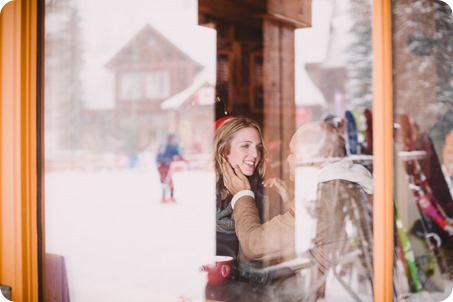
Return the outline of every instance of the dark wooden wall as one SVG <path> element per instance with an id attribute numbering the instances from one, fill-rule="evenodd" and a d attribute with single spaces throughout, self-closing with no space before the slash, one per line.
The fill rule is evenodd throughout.
<path id="1" fill-rule="evenodd" d="M 216 92 L 222 101 L 217 103 L 216 118 L 222 117 L 226 110 L 228 115 L 241 116 L 247 116 L 256 120 L 262 125 L 264 134 L 268 143 L 271 147 L 271 159 L 272 175 L 287 180 L 288 168 L 286 161 L 288 154 L 288 144 L 295 130 L 295 73 L 294 69 L 295 53 L 295 28 L 311 27 L 311 0 L 219 0 L 215 1 L 207 0 L 199 0 L 199 24 L 214 28 L 217 32 L 217 77 Z M 279 212 L 279 206 L 271 210 L 271 216 Z"/>

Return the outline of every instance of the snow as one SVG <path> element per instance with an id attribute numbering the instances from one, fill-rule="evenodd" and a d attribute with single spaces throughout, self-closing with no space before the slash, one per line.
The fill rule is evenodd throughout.
<path id="1" fill-rule="evenodd" d="M 92 301 L 95 296 L 97 301 L 180 301 L 181 297 L 191 298 L 192 301 L 203 300 L 206 277 L 199 269 L 202 264 L 209 263 L 215 253 L 214 246 L 215 235 L 214 220 L 214 176 L 211 172 L 197 171 L 185 171 L 174 173 L 176 203 L 172 204 L 164 204 L 160 201 L 161 189 L 157 172 L 152 169 L 145 171 L 132 169 L 128 170 L 95 172 L 54 172 L 46 174 L 45 222 L 46 238 L 46 252 L 64 256 L 66 264 L 71 300 L 77 302 Z"/>

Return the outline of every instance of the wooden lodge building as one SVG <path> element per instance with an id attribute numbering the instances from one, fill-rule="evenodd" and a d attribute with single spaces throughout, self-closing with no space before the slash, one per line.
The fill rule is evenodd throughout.
<path id="1" fill-rule="evenodd" d="M 160 107 L 168 99 L 182 92 L 192 85 L 193 79 L 202 71 L 203 66 L 196 62 L 180 49 L 150 25 L 146 25 L 106 63 L 106 67 L 114 73 L 114 98 L 112 135 L 116 135 L 118 139 L 123 140 L 126 147 L 130 152 L 137 151 L 147 146 L 150 141 L 163 139 L 168 131 L 175 131 L 178 129 L 172 129 L 174 116 L 173 110 L 178 108 L 166 109 Z M 194 94 L 202 85 L 191 88 Z M 183 100 L 189 102 L 193 95 L 187 95 L 187 99 Z"/>

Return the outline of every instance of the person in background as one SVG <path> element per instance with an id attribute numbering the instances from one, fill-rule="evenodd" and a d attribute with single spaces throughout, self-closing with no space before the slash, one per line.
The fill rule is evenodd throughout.
<path id="1" fill-rule="evenodd" d="M 263 192 L 263 186 L 262 184 L 266 169 L 267 150 L 264 144 L 263 136 L 259 125 L 251 119 L 239 117 L 224 117 L 215 124 L 216 129 L 214 135 L 214 165 L 216 177 L 216 254 L 230 256 L 234 258 L 233 272 L 230 278 L 260 284 L 264 284 L 267 279 L 267 273 L 254 273 L 254 269 L 261 268 L 262 264 L 260 261 L 252 261 L 247 258 L 239 247 L 239 242 L 236 234 L 233 211 L 230 203 L 232 196 L 225 186 L 222 170 L 222 163 L 225 161 L 237 167 L 248 181 L 250 185 L 250 189 L 254 192 L 256 198 L 253 201 L 258 213 L 259 219 L 264 219 L 266 215 L 266 199 Z"/>
<path id="2" fill-rule="evenodd" d="M 362 250 L 363 262 L 369 273 L 368 277 L 372 283 L 372 233 L 369 213 L 367 208 L 368 198 L 373 191 L 373 179 L 371 174 L 363 165 L 356 164 L 346 157 L 345 150 L 345 140 L 336 126 L 330 122 L 314 122 L 306 124 L 299 128 L 293 136 L 289 145 L 290 153 L 287 159 L 289 166 L 290 179 L 295 182 L 295 175 L 296 167 L 314 167 L 318 169 L 317 178 L 317 190 L 314 213 L 316 221 L 316 233 L 312 243 L 306 255 L 313 263 L 312 281 L 310 290 L 304 293 L 306 299 L 310 297 L 316 299 L 323 297 L 326 277 L 328 272 L 342 258 L 342 249 L 347 248 L 350 243 L 358 238 L 349 238 L 346 229 L 346 219 L 350 220 L 358 234 L 359 244 Z M 289 210 L 267 222 L 263 222 L 258 213 L 248 180 L 237 166 L 224 162 L 223 166 L 224 180 L 233 198 L 231 202 L 235 219 L 235 226 L 240 245 L 244 253 L 249 259 L 264 260 L 281 259 L 286 262 L 295 258 L 295 212 L 293 200 Z M 283 190 L 283 185 L 276 189 Z"/>
<path id="3" fill-rule="evenodd" d="M 162 202 L 165 203 L 169 201 L 175 202 L 174 195 L 174 187 L 171 170 L 171 165 L 174 160 L 183 160 L 182 150 L 174 134 L 168 134 L 166 143 L 160 146 L 156 158 L 156 163 L 157 167 L 160 177 L 160 181 L 162 185 Z"/>

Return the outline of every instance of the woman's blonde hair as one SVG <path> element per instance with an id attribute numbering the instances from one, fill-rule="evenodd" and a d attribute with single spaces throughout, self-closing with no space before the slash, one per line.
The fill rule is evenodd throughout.
<path id="1" fill-rule="evenodd" d="M 223 182 L 222 165 L 223 160 L 230 154 L 231 148 L 231 141 L 237 132 L 245 128 L 252 128 L 258 131 L 262 143 L 261 156 L 256 169 L 250 180 L 253 190 L 253 186 L 260 183 L 264 178 L 266 170 L 266 161 L 268 157 L 268 152 L 260 126 L 252 119 L 241 117 L 233 117 L 224 121 L 217 129 L 214 136 L 214 144 L 213 148 L 214 152 L 213 156 L 214 158 L 214 165 L 216 176 L 217 195 L 225 197 L 228 195 L 228 191 L 225 187 Z"/>

